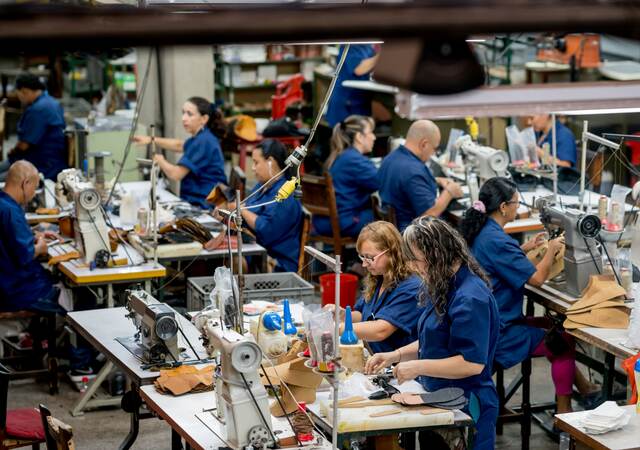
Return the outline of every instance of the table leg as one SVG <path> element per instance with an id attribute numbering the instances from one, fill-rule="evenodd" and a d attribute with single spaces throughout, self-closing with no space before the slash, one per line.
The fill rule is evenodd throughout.
<path id="1" fill-rule="evenodd" d="M 134 383 L 132 383 L 131 390 L 125 394 L 122 400 L 122 409 L 125 411 L 130 413 L 130 428 L 129 432 L 120 446 L 118 450 L 127 450 L 131 448 L 137 437 L 139 431 L 140 407 L 142 403 L 142 400 L 138 392 L 138 386 Z"/>
<path id="2" fill-rule="evenodd" d="M 75 405 L 71 411 L 71 416 L 79 416 L 84 414 L 84 409 L 89 406 L 101 406 L 116 405 L 120 402 L 119 398 L 104 400 L 92 400 L 92 398 L 96 393 L 97 390 L 101 385 L 113 369 L 113 364 L 111 361 L 107 361 L 98 374 L 88 387 L 80 399 Z"/>
<path id="3" fill-rule="evenodd" d="M 611 399 L 613 394 L 613 384 L 615 376 L 615 356 L 612 354 L 607 352 L 605 355 L 605 364 L 603 376 L 603 385 L 604 399 L 605 401 Z"/>
<path id="4" fill-rule="evenodd" d="M 171 436 L 171 441 L 172 439 L 171 445 L 171 449 L 174 450 L 183 450 L 182 441 L 181 437 L 172 427 Z"/>
<path id="5" fill-rule="evenodd" d="M 111 283 L 107 283 L 107 307 L 109 308 L 113 308 L 114 306 L 114 297 L 113 286 Z"/>

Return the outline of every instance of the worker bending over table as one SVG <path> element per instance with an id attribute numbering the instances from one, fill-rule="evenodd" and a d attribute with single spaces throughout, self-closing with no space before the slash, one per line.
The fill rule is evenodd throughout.
<path id="1" fill-rule="evenodd" d="M 496 176 L 484 183 L 479 193 L 479 198 L 465 214 L 461 223 L 461 230 L 475 258 L 490 278 L 494 296 L 498 304 L 502 326 L 495 355 L 495 364 L 507 369 L 532 356 L 546 356 L 551 363 L 551 372 L 556 392 L 558 414 L 572 411 L 571 396 L 574 383 L 582 394 L 592 394 L 599 391 L 596 385 L 592 384 L 576 369 L 574 343 L 572 338 L 567 333 L 554 330 L 545 332 L 552 325 L 544 318 L 525 318 L 523 314 L 524 290 L 525 283 L 540 287 L 548 277 L 557 253 L 561 250 L 564 244 L 564 237 L 550 240 L 545 255 L 535 267 L 524 253 L 544 243 L 544 233 L 540 233 L 521 246 L 504 231 L 504 225 L 515 220 L 519 203 L 519 195 L 514 181 Z"/>
<path id="2" fill-rule="evenodd" d="M 459 184 L 447 178 L 435 178 L 426 163 L 435 153 L 441 139 L 440 131 L 436 124 L 428 120 L 418 120 L 411 125 L 407 133 L 406 142 L 383 159 L 379 172 L 380 186 L 379 190 L 383 206 L 390 205 L 395 209 L 398 228 L 403 231 L 414 218 L 426 215 L 436 217 L 442 214 L 453 199 L 462 197 L 463 193 Z M 442 188 L 442 192 L 438 196 L 438 186 Z"/>
<path id="3" fill-rule="evenodd" d="M 325 170 L 331 174 L 335 193 L 339 219 L 340 230 L 342 236 L 357 237 L 364 226 L 373 221 L 373 214 L 371 202 L 371 194 L 378 190 L 378 180 L 377 169 L 371 160 L 365 155 L 371 153 L 375 140 L 374 128 L 375 124 L 371 117 L 352 115 L 334 126 L 331 144 L 332 151 L 325 165 Z M 322 235 L 332 235 L 331 223 L 328 217 L 314 217 L 313 222 L 314 231 Z"/>
<path id="4" fill-rule="evenodd" d="M 413 342 L 417 339 L 417 323 L 423 308 L 418 305 L 418 296 L 422 282 L 416 275 L 412 275 L 402 255 L 402 237 L 393 224 L 382 221 L 376 221 L 365 226 L 358 237 L 356 247 L 363 265 L 367 272 L 364 282 L 364 292 L 357 302 L 352 313 L 353 329 L 359 339 L 366 341 L 373 352 L 390 352 Z M 333 309 L 333 305 L 327 305 L 325 309 Z"/>
<path id="5" fill-rule="evenodd" d="M 403 252 L 424 282 L 420 299 L 425 308 L 418 322 L 418 341 L 391 352 L 376 354 L 366 362 L 366 373 L 374 373 L 385 367 L 395 363 L 394 374 L 399 383 L 417 378 L 428 392 L 447 387 L 461 387 L 469 401 L 464 411 L 474 419 L 477 426 L 473 449 L 493 449 L 495 445 L 495 429 L 498 412 L 498 400 L 491 369 L 500 326 L 498 308 L 490 289 L 490 282 L 469 251 L 463 237 L 443 220 L 431 217 L 419 217 L 403 233 Z M 420 434 L 420 448 L 434 448 L 433 435 Z"/>
<path id="6" fill-rule="evenodd" d="M 557 155 L 556 164 L 561 167 L 575 167 L 577 159 L 576 139 L 572 131 L 556 119 L 556 151 Z M 542 147 L 546 144 L 548 145 L 550 159 L 542 162 L 549 165 L 553 165 L 553 122 L 550 114 L 531 115 L 530 122 L 535 132 L 537 141 L 537 150 L 539 158 L 542 158 L 544 154 Z"/>
<path id="7" fill-rule="evenodd" d="M 185 131 L 192 136 L 185 141 L 180 139 L 156 137 L 155 142 L 157 146 L 175 152 L 184 152 L 176 164 L 172 164 L 161 154 L 153 155 L 154 160 L 158 163 L 161 170 L 170 180 L 180 181 L 180 197 L 186 201 L 209 210 L 212 206 L 206 202 L 206 197 L 218 183 L 226 184 L 227 180 L 224 170 L 224 159 L 219 140 L 227 132 L 221 113 L 207 100 L 201 97 L 191 97 L 184 104 L 182 108 L 182 123 Z M 146 145 L 151 144 L 151 137 L 135 135 L 133 139 L 137 144 Z"/>

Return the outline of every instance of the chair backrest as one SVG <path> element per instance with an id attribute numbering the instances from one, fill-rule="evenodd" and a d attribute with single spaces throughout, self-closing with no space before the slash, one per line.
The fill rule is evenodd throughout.
<path id="1" fill-rule="evenodd" d="M 373 215 L 375 220 L 383 220 L 391 223 L 397 227 L 397 222 L 396 218 L 395 209 L 390 205 L 383 206 L 382 201 L 378 192 L 374 192 L 371 196 Z"/>
<path id="2" fill-rule="evenodd" d="M 49 446 L 49 442 L 47 439 L 47 450 L 74 450 L 75 448 L 73 437 L 73 432 L 72 427 L 52 416 L 48 416 L 46 419 L 46 432 L 52 436 L 54 447 L 50 448 Z"/>
<path id="3" fill-rule="evenodd" d="M 304 174 L 301 180 L 302 198 L 302 205 L 314 216 L 324 216 L 329 218 L 333 234 L 333 238 L 337 253 L 341 248 L 341 238 L 338 214 L 334 189 L 331 175 L 326 172 L 323 176 L 319 176 Z"/>
<path id="4" fill-rule="evenodd" d="M 238 166 L 234 166 L 231 170 L 229 181 L 229 187 L 235 191 L 239 189 L 242 200 L 245 196 L 246 176 L 244 171 Z"/>
<path id="5" fill-rule="evenodd" d="M 300 244 L 300 249 L 298 261 L 298 275 L 299 275 L 306 279 L 303 272 L 308 272 L 304 270 L 306 262 L 306 258 L 304 248 L 307 244 L 309 232 L 310 232 L 312 216 L 310 212 L 303 206 L 303 221 L 301 229 Z"/>
<path id="6" fill-rule="evenodd" d="M 47 418 L 51 417 L 51 413 L 49 409 L 43 404 L 39 404 L 39 408 L 45 437 L 46 446 L 47 450 L 57 450 L 56 440 L 51 431 L 49 427 Z"/>

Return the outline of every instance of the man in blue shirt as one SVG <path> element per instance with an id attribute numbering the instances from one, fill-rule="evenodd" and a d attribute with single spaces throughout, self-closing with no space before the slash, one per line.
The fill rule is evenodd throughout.
<path id="1" fill-rule="evenodd" d="M 556 147 L 557 157 L 556 164 L 561 167 L 575 167 L 577 158 L 576 138 L 571 130 L 560 122 L 556 120 Z M 544 154 L 542 147 L 548 143 L 549 153 L 553 159 L 553 143 L 552 128 L 553 122 L 550 114 L 533 115 L 530 120 L 532 126 L 536 134 L 538 155 L 541 159 Z M 552 165 L 552 159 L 548 161 L 543 162 Z"/>
<path id="2" fill-rule="evenodd" d="M 10 165 L 19 160 L 23 159 L 29 161 L 46 177 L 55 181 L 58 173 L 68 167 L 66 159 L 66 150 L 64 134 L 65 122 L 62 108 L 59 103 L 46 92 L 44 84 L 34 75 L 26 73 L 19 76 L 15 84 L 18 97 L 26 108 L 18 123 L 18 143 L 9 153 L 9 159 L 0 165 L 0 180 L 4 180 Z"/>
<path id="3" fill-rule="evenodd" d="M 380 184 L 379 193 L 384 205 L 391 205 L 395 209 L 398 228 L 402 232 L 414 218 L 426 215 L 437 217 L 443 213 L 451 201 L 462 196 L 462 190 L 459 184 L 446 178 L 435 178 L 426 164 L 439 146 L 441 138 L 439 129 L 436 124 L 428 120 L 418 120 L 412 124 L 407 133 L 406 142 L 384 158 L 378 173 Z M 442 193 L 438 196 L 438 187 L 443 188 Z"/>

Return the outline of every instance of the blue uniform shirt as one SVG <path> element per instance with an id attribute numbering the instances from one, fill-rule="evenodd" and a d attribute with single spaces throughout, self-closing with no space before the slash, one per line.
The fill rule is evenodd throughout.
<path id="1" fill-rule="evenodd" d="M 478 262 L 491 278 L 493 294 L 498 304 L 502 328 L 495 359 L 502 367 L 507 368 L 511 367 L 527 358 L 541 341 L 544 335 L 544 329 L 524 325 L 523 304 L 524 286 L 528 279 L 535 273 L 536 269 L 523 252 L 518 243 L 505 232 L 499 224 L 489 217 L 484 226 L 475 239 L 471 248 L 473 254 Z"/>
<path id="2" fill-rule="evenodd" d="M 0 311 L 13 311 L 27 309 L 36 302 L 49 296 L 53 288 L 50 276 L 34 257 L 34 236 L 27 222 L 22 207 L 3 191 L 0 191 L 0 300 Z"/>
<path id="3" fill-rule="evenodd" d="M 574 135 L 570 129 L 558 121 L 556 121 L 556 144 L 557 158 L 564 161 L 571 161 L 571 167 L 575 167 L 577 158 L 576 140 Z M 542 141 L 538 141 L 538 145 L 541 146 L 546 143 L 549 145 L 550 154 L 553 156 L 552 130 L 550 130 Z M 542 132 L 538 132 L 535 137 L 539 140 L 542 136 Z"/>
<path id="4" fill-rule="evenodd" d="M 403 231 L 410 223 L 414 219 L 433 207 L 437 198 L 437 183 L 428 166 L 404 146 L 402 145 L 383 159 L 378 175 L 380 184 L 379 191 L 383 205 L 390 205 L 395 208 L 398 230 Z"/>
<path id="5" fill-rule="evenodd" d="M 266 248 L 269 255 L 278 261 L 277 271 L 297 272 L 300 247 L 302 220 L 302 209 L 299 201 L 292 196 L 282 202 L 274 203 L 250 210 L 258 215 L 253 231 L 259 244 Z M 282 176 L 263 192 L 249 199 L 245 206 L 256 205 L 273 200 L 281 186 L 287 181 Z M 254 191 L 260 188 L 263 184 L 257 184 Z"/>
<path id="6" fill-rule="evenodd" d="M 422 282 L 416 275 L 409 277 L 402 281 L 393 289 L 386 289 L 380 297 L 379 293 L 381 284 L 379 283 L 371 300 L 366 303 L 362 296 L 357 302 L 353 309 L 362 313 L 362 321 L 383 319 L 397 328 L 395 332 L 383 341 L 377 342 L 369 342 L 370 349 L 376 353 L 393 351 L 417 340 L 417 324 L 423 308 L 418 305 L 418 296 Z"/>
<path id="7" fill-rule="evenodd" d="M 58 102 L 45 91 L 30 105 L 26 108 L 19 120 L 17 127 L 18 140 L 29 143 L 29 148 L 25 151 L 17 151 L 9 157 L 11 163 L 23 158 L 31 163 L 47 178 L 55 181 L 58 173 L 67 168 L 65 139 L 64 134 L 65 122 L 62 108 Z"/>
<path id="8" fill-rule="evenodd" d="M 224 171 L 224 160 L 219 141 L 207 127 L 203 127 L 198 133 L 185 141 L 184 146 L 184 154 L 177 163 L 189 169 L 189 173 L 181 180 L 180 197 L 186 201 L 210 210 L 211 206 L 204 200 L 217 183 L 228 183 Z"/>
<path id="9" fill-rule="evenodd" d="M 326 119 L 330 126 L 333 127 L 340 122 L 349 116 L 355 114 L 369 116 L 371 113 L 371 101 L 368 93 L 364 90 L 345 87 L 341 84 L 347 80 L 369 80 L 370 74 L 356 75 L 355 70 L 363 60 L 373 57 L 376 53 L 373 46 L 369 44 L 352 44 L 349 50 L 346 58 L 337 80 L 327 108 Z M 341 45 L 336 62 L 340 60 L 345 47 Z"/>
<path id="10" fill-rule="evenodd" d="M 448 303 L 446 315 L 438 317 L 430 299 L 418 323 L 419 359 L 443 359 L 461 354 L 466 361 L 484 365 L 484 369 L 480 374 L 461 379 L 446 379 L 427 376 L 421 376 L 419 380 L 426 390 L 431 391 L 447 387 L 458 387 L 463 388 L 467 397 L 474 393 L 480 403 L 480 415 L 476 423 L 477 434 L 474 440 L 474 449 L 494 449 L 495 425 L 498 413 L 498 398 L 492 378 L 492 363 L 499 332 L 499 314 L 495 300 L 486 284 L 464 265 L 458 271 L 452 281 L 447 295 Z"/>
<path id="11" fill-rule="evenodd" d="M 339 215 L 340 229 L 343 236 L 357 237 L 363 227 L 373 221 L 373 215 L 370 195 L 378 189 L 377 169 L 371 160 L 354 148 L 350 147 L 344 150 L 336 159 L 329 170 L 333 180 L 337 206 Z M 332 235 L 330 220 L 325 217 L 314 218 L 313 223 L 315 231 L 322 235 Z"/>

